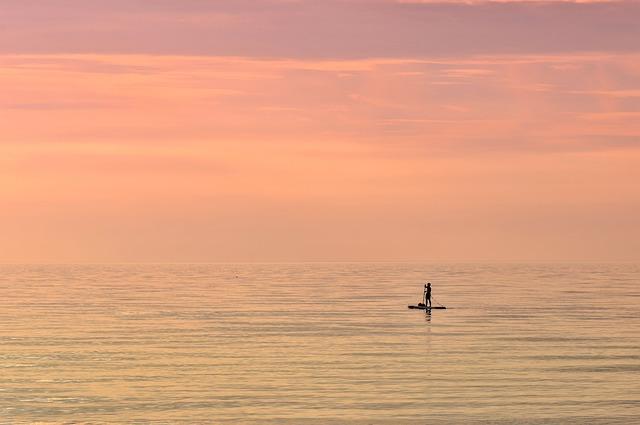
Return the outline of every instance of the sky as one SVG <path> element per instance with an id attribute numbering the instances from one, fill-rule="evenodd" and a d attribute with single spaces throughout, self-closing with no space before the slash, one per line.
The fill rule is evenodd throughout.
<path id="1" fill-rule="evenodd" d="M 163 262 L 344 261 L 525 262 L 640 261 L 640 1 L 529 1 L 257 0 L 1 0 L 0 13 L 0 262 Z"/>

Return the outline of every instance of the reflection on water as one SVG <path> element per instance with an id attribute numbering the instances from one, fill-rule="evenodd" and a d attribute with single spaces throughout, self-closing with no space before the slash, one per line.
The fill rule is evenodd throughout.
<path id="1" fill-rule="evenodd" d="M 296 423 L 423 423 L 431 419 L 443 423 L 541 424 L 574 423 L 640 423 L 640 267 L 632 265 L 428 265 L 397 264 L 317 264 L 257 265 L 182 265 L 0 266 L 0 369 L 0 419 L 9 422 L 65 422 Z M 406 305 L 419 302 L 425 280 L 432 282 L 434 298 L 446 305 L 448 310 L 409 310 Z"/>
<path id="2" fill-rule="evenodd" d="M 425 317 L 427 322 L 431 322 L 431 310 L 425 310 Z M 430 332 L 430 328 L 431 327 L 427 328 L 427 332 Z"/>

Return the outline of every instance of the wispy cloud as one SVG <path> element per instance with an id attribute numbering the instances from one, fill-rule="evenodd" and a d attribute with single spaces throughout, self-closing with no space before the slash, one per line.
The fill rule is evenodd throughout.
<path id="1" fill-rule="evenodd" d="M 482 146 L 491 146 L 490 151 L 550 152 L 572 150 L 635 148 L 633 143 L 596 146 L 592 139 L 580 147 L 578 137 L 629 137 L 640 131 L 636 123 L 639 105 L 623 101 L 637 98 L 637 55 L 585 54 L 577 55 L 511 55 L 413 59 L 311 60 L 131 55 L 0 55 L 0 81 L 4 94 L 0 109 L 10 124 L 3 127 L 3 140 L 19 143 L 77 141 L 143 145 L 189 144 L 210 145 L 233 139 L 251 144 L 275 142 L 289 144 L 309 142 L 340 143 L 348 139 L 374 147 L 389 143 L 418 147 L 420 152 L 435 152 L 462 155 L 483 151 Z M 26 125 L 37 120 L 39 126 Z"/>
<path id="2" fill-rule="evenodd" d="M 594 90 L 574 91 L 571 93 L 593 96 L 601 96 L 617 98 L 635 98 L 640 97 L 640 89 L 615 89 L 611 90 Z"/>

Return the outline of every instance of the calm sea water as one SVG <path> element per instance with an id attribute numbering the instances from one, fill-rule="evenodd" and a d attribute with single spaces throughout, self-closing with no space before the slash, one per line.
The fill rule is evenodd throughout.
<path id="1" fill-rule="evenodd" d="M 0 266 L 0 423 L 246 423 L 465 424 L 640 424 L 640 265 L 575 265 L 257 264 L 253 265 L 192 265 Z M 425 280 L 432 282 L 434 299 L 449 308 L 431 313 L 407 309 L 407 304 L 419 301 Z"/>

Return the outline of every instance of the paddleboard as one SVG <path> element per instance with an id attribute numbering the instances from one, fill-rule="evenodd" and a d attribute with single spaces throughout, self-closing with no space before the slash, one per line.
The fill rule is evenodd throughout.
<path id="1" fill-rule="evenodd" d="M 427 307 L 423 305 L 409 305 L 408 308 L 411 309 L 420 309 L 424 310 L 439 309 L 445 309 L 447 308 L 443 306 L 439 306 Z"/>

